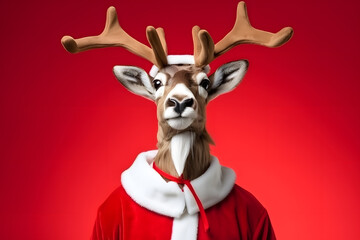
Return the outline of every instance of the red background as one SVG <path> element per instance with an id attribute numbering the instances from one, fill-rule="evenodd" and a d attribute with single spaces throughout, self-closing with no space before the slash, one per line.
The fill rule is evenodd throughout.
<path id="1" fill-rule="evenodd" d="M 151 64 L 119 48 L 96 50 L 73 55 L 66 52 L 60 44 L 61 37 L 67 34 L 77 37 L 97 34 L 102 31 L 107 7 L 113 5 L 118 9 L 120 23 L 130 35 L 145 43 L 145 26 L 151 25 L 164 27 L 170 54 L 192 53 L 191 27 L 196 24 L 208 30 L 216 43 L 230 30 L 234 22 L 237 0 L 208 1 L 117 1 L 71 0 L 55 1 L 16 1 L 4 0 L 0 2 L 1 46 L 0 104 L 1 108 L 0 129 L 1 142 L 0 181 L 1 239 L 88 239 L 92 230 L 97 208 L 118 185 L 121 172 L 130 165 L 139 152 L 155 148 L 157 125 L 154 104 L 127 91 L 116 80 L 112 73 L 113 65 L 136 65 L 148 70 Z M 250 45 L 240 46 L 216 60 L 212 65 L 213 69 L 226 62 L 242 58 L 250 60 L 250 68 L 241 85 L 234 91 L 217 99 L 208 106 L 208 129 L 216 143 L 211 152 L 225 165 L 231 167 L 237 172 L 237 183 L 253 193 L 269 211 L 278 239 L 360 239 L 360 187 L 360 143 L 359 50 L 360 34 L 359 3 L 355 1 L 322 1 L 248 0 L 247 5 L 251 22 L 256 27 L 274 32 L 285 26 L 293 26 L 295 33 L 290 42 L 281 48 L 273 49 Z"/>

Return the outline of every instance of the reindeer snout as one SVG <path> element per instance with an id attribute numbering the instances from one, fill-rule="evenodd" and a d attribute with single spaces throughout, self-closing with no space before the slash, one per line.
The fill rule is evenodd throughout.
<path id="1" fill-rule="evenodd" d="M 187 106 L 188 107 L 193 107 L 194 105 L 194 99 L 192 98 L 185 99 L 181 101 L 176 100 L 178 99 L 173 98 L 169 98 L 168 101 L 167 105 L 170 106 L 174 106 L 174 111 L 179 114 L 181 115 Z"/>

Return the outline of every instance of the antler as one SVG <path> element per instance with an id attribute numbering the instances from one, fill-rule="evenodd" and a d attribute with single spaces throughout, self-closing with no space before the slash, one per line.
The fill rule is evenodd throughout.
<path id="1" fill-rule="evenodd" d="M 148 40 L 152 48 L 145 45 L 136 40 L 126 33 L 121 27 L 118 21 L 116 10 L 114 7 L 108 7 L 105 28 L 101 34 L 97 36 L 92 36 L 76 39 L 75 39 L 70 36 L 64 36 L 61 41 L 65 49 L 71 53 L 75 53 L 97 48 L 113 47 L 115 46 L 122 47 L 135 54 L 146 59 L 151 62 L 159 68 L 161 68 L 167 65 L 167 52 L 164 32 L 162 28 L 155 29 L 154 27 L 147 27 L 146 32 Z"/>
<path id="2" fill-rule="evenodd" d="M 198 66 L 205 66 L 209 63 L 214 59 L 214 43 L 209 33 L 205 30 L 200 30 L 200 26 L 194 26 L 192 30 L 193 41 L 194 45 L 194 55 L 195 65 Z"/>
<path id="3" fill-rule="evenodd" d="M 275 33 L 268 32 L 257 29 L 251 26 L 248 17 L 245 3 L 242 1 L 238 3 L 236 21 L 231 31 L 213 47 L 210 46 L 210 51 L 206 51 L 205 47 L 212 42 L 210 35 L 204 30 L 200 30 L 196 25 L 193 29 L 194 51 L 195 65 L 199 67 L 203 67 L 211 62 L 215 58 L 223 54 L 232 48 L 240 44 L 250 43 L 270 47 L 278 47 L 288 42 L 293 34 L 293 29 L 290 27 L 286 27 Z M 214 49 L 212 53 L 211 49 Z"/>

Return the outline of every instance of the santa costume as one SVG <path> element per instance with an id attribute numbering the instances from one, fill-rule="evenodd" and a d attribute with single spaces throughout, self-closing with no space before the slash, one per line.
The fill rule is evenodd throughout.
<path id="1" fill-rule="evenodd" d="M 99 208 L 92 236 L 92 240 L 132 240 L 136 239 L 173 240 L 201 240 L 210 239 L 223 240 L 240 239 L 263 240 L 274 240 L 275 236 L 266 210 L 252 194 L 235 184 L 235 175 L 234 171 L 226 167 L 221 166 L 217 158 L 213 156 L 209 167 L 204 174 L 181 187 L 175 181 L 166 181 L 153 165 L 154 157 L 158 151 L 150 151 L 139 154 L 132 166 L 121 175 L 121 184 L 107 199 Z"/>

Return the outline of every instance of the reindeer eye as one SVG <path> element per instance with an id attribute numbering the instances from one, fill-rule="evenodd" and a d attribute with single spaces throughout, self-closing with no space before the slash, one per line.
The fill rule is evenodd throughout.
<path id="1" fill-rule="evenodd" d="M 204 88 L 205 90 L 209 90 L 208 89 L 210 85 L 210 83 L 209 79 L 203 79 L 200 84 L 200 86 Z"/>
<path id="2" fill-rule="evenodd" d="M 154 82 L 153 83 L 156 90 L 157 90 L 162 86 L 162 82 L 160 80 L 156 79 L 152 81 Z"/>

